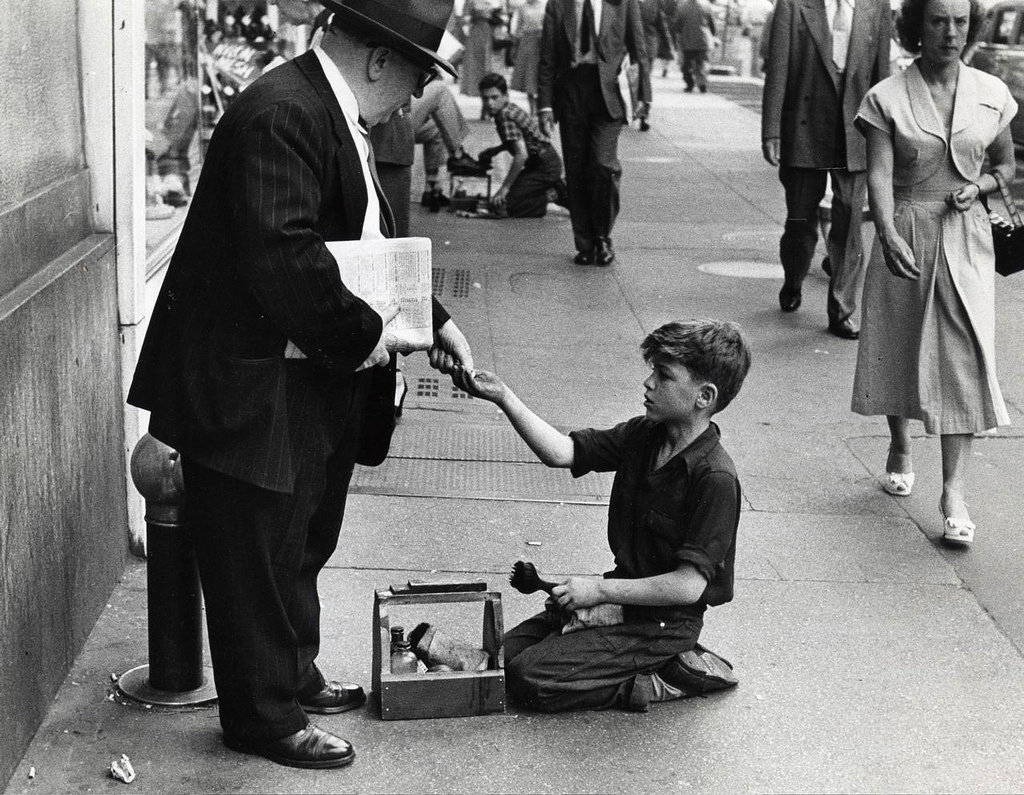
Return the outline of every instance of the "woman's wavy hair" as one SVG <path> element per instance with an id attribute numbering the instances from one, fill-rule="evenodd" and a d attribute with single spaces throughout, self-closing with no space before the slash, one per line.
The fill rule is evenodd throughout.
<path id="1" fill-rule="evenodd" d="M 929 0 L 903 0 L 900 9 L 896 22 L 896 29 L 900 44 L 909 53 L 916 55 L 921 53 L 921 38 L 924 21 L 925 9 Z M 970 17 L 967 38 L 968 45 L 975 41 L 984 20 L 984 13 L 980 4 L 979 0 L 970 0 Z"/>

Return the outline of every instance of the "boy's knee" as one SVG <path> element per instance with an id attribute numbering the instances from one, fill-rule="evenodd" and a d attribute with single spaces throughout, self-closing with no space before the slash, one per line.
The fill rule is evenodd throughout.
<path id="1" fill-rule="evenodd" d="M 537 711 L 551 712 L 556 710 L 551 698 L 544 696 L 544 681 L 528 663 L 529 654 L 521 655 L 506 663 L 505 673 L 506 679 L 506 690 L 511 699 L 521 705 Z"/>

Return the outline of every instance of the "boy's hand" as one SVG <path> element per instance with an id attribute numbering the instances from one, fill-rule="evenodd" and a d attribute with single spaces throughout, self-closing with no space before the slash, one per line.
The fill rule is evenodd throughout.
<path id="1" fill-rule="evenodd" d="M 561 607 L 569 611 L 591 607 L 603 603 L 604 599 L 601 592 L 602 578 L 587 578 L 571 577 L 562 584 L 553 588 L 551 594 L 558 602 Z"/>
<path id="2" fill-rule="evenodd" d="M 497 404 L 504 398 L 507 388 L 497 375 L 489 371 L 479 370 L 474 371 L 459 367 L 452 375 L 453 381 L 458 387 L 474 397 L 484 399 Z"/>

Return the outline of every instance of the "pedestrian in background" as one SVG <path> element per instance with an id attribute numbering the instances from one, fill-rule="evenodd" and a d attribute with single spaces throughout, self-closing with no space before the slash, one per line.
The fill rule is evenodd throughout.
<path id="1" fill-rule="evenodd" d="M 640 0 L 641 17 L 644 30 L 645 42 L 648 56 L 651 61 L 651 73 L 655 71 L 655 61 L 659 62 L 662 77 L 667 77 L 668 68 L 674 57 L 672 35 L 669 26 L 669 17 L 674 15 L 675 0 Z"/>
<path id="2" fill-rule="evenodd" d="M 524 92 L 527 96 L 529 111 L 532 116 L 537 113 L 537 73 L 540 55 L 540 45 L 544 18 L 545 0 L 523 0 L 514 7 L 511 25 L 515 51 L 513 71 L 510 86 L 511 90 Z"/>
<path id="3" fill-rule="evenodd" d="M 976 34 L 982 16 L 976 0 L 903 0 L 898 30 L 903 47 L 919 57 L 906 69 L 871 89 L 861 107 L 856 124 L 867 136 L 869 197 L 878 239 L 866 279 L 862 327 L 852 404 L 855 413 L 887 416 L 891 439 L 883 488 L 892 495 L 910 495 L 914 482 L 908 420 L 922 420 L 927 433 L 941 435 L 943 488 L 940 503 L 946 542 L 961 547 L 972 544 L 975 528 L 967 509 L 964 481 L 974 434 L 1010 423 L 995 372 L 994 265 L 992 235 L 983 196 L 998 190 L 997 173 L 1009 184 L 1015 173 L 1014 148 L 1008 125 L 1019 107 L 1000 79 L 964 65 L 959 57 Z"/>
<path id="4" fill-rule="evenodd" d="M 423 161 L 425 186 L 420 205 L 435 209 L 450 202 L 438 183 L 441 164 L 446 164 L 449 172 L 479 172 L 479 165 L 464 149 L 463 144 L 469 133 L 468 127 L 457 100 L 448 84 L 437 79 L 428 85 L 419 97 L 414 97 L 411 102 L 410 121 L 415 143 L 423 145 Z"/>
<path id="5" fill-rule="evenodd" d="M 478 96 L 478 82 L 486 74 L 494 71 L 495 51 L 493 45 L 493 28 L 503 9 L 503 0 L 466 0 L 463 9 L 463 18 L 466 32 L 465 39 L 465 49 L 459 76 L 461 94 L 468 96 Z"/>
<path id="6" fill-rule="evenodd" d="M 702 94 L 707 91 L 707 69 L 708 53 L 716 32 L 714 17 L 710 4 L 705 0 L 685 0 L 678 7 L 674 20 L 674 33 L 686 92 L 692 92 L 696 86 Z"/>
<path id="7" fill-rule="evenodd" d="M 322 0 L 334 15 L 319 46 L 261 76 L 234 100 L 216 126 L 192 202 L 153 311 L 128 398 L 133 405 L 150 411 L 149 433 L 179 452 L 185 485 L 184 512 L 194 533 L 224 743 L 231 749 L 301 768 L 334 768 L 352 763 L 356 752 L 348 741 L 311 724 L 307 713 L 334 714 L 363 705 L 366 695 L 358 685 L 327 680 L 316 665 L 320 647 L 319 574 L 337 547 L 353 465 L 386 454 L 396 382 L 389 365 L 396 351 L 410 350 L 385 329 L 396 310 L 381 315 L 346 287 L 325 241 L 381 239 L 395 235 L 394 219 L 377 183 L 365 127 L 387 119 L 442 69 L 455 70 L 435 52 L 454 4 L 444 0 Z M 434 304 L 431 364 L 445 372 L 473 363 L 466 339 L 438 302 Z M 389 27 L 396 16 L 406 21 L 401 32 Z"/>
<path id="8" fill-rule="evenodd" d="M 785 278 L 778 297 L 782 312 L 795 312 L 802 303 L 802 285 L 809 271 L 817 240 L 817 212 L 830 175 L 833 194 L 827 250 L 831 270 L 827 303 L 828 329 L 834 336 L 852 340 L 859 337 L 855 316 L 863 284 L 864 268 L 861 222 L 866 193 L 866 141 L 853 125 L 860 104 L 870 87 L 889 74 L 890 13 L 888 0 L 778 0 L 773 13 L 762 107 L 762 144 L 764 159 L 777 168 L 784 189 L 787 215 L 779 250 Z"/>
<path id="9" fill-rule="evenodd" d="M 538 115 L 542 132 L 551 136 L 554 121 L 558 120 L 568 188 L 568 199 L 576 251 L 575 264 L 609 266 L 615 258 L 611 235 L 619 208 L 619 185 L 622 171 L 616 150 L 622 127 L 628 120 L 618 81 L 625 55 L 639 66 L 639 99 L 634 113 L 642 118 L 651 99 L 649 65 L 637 0 L 620 0 L 616 3 L 587 0 L 547 0 L 538 73 Z"/>
<path id="10" fill-rule="evenodd" d="M 562 161 L 551 143 L 549 136 L 541 131 L 535 118 L 509 100 L 507 83 L 501 75 L 493 73 L 484 77 L 479 84 L 480 96 L 488 113 L 494 120 L 497 133 L 501 142 L 499 146 L 485 149 L 480 153 L 480 162 L 488 166 L 493 157 L 504 150 L 512 155 L 512 162 L 504 180 L 491 201 L 491 212 L 500 217 L 544 217 L 548 203 L 553 201 L 563 205 L 567 204 L 565 183 L 562 179 Z"/>

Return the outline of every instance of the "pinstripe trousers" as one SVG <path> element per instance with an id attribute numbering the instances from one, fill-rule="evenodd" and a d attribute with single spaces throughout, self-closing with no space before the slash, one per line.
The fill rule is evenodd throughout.
<path id="1" fill-rule="evenodd" d="M 222 728 L 235 737 L 275 740 L 304 728 L 309 720 L 297 702 L 320 691 L 325 681 L 315 663 L 320 643 L 320 602 L 316 579 L 336 548 L 354 463 L 356 442 L 370 378 L 364 374 L 327 376 L 306 361 L 288 361 L 286 371 L 289 430 L 295 485 L 291 494 L 267 490 L 219 473 L 183 456 L 186 519 L 195 537 Z"/>

